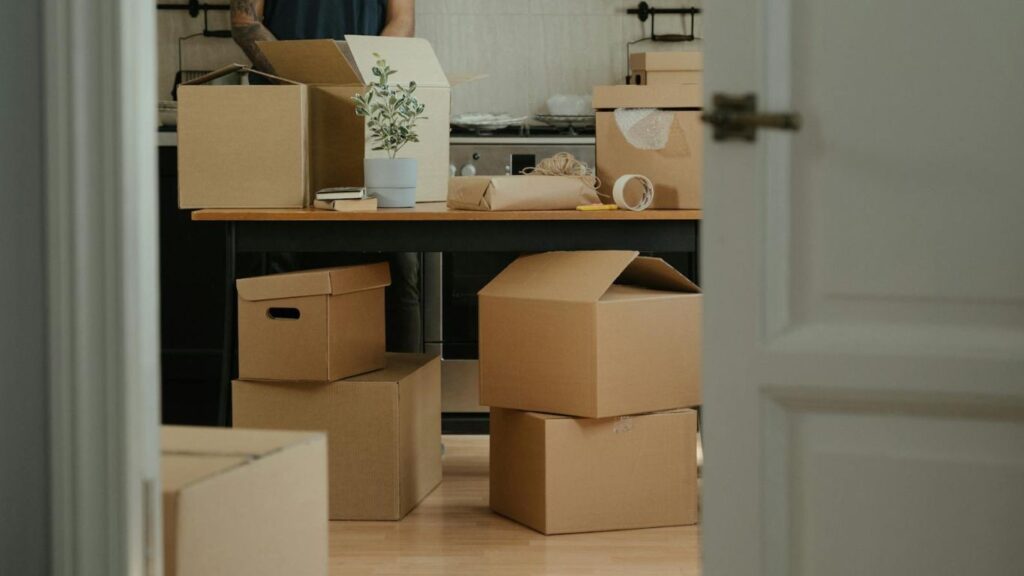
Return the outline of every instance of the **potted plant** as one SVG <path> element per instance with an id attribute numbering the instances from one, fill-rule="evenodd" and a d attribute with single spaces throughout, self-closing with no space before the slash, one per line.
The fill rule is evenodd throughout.
<path id="1" fill-rule="evenodd" d="M 417 121 L 426 118 L 423 114 L 426 106 L 415 97 L 416 84 L 413 80 L 407 85 L 389 84 L 389 78 L 396 73 L 379 54 L 373 53 L 377 60 L 372 70 L 375 80 L 369 84 L 365 93 L 352 97 L 357 115 L 364 118 L 369 131 L 373 149 L 386 151 L 388 158 L 365 158 L 364 163 L 364 181 L 368 195 L 377 198 L 380 207 L 413 207 L 415 203 L 417 174 L 417 160 L 413 158 L 398 158 L 397 154 L 407 143 L 420 141 L 416 132 Z"/>

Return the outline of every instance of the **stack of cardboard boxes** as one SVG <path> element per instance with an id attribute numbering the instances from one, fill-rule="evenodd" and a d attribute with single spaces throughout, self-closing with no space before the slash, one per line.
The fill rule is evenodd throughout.
<path id="1" fill-rule="evenodd" d="M 697 521 L 696 414 L 691 408 L 700 405 L 701 314 L 703 301 L 698 287 L 662 260 L 627 251 L 545 253 L 522 257 L 510 265 L 480 292 L 480 402 L 491 407 L 490 505 L 494 511 L 547 534 L 692 524 Z"/>
<path id="2" fill-rule="evenodd" d="M 436 356 L 385 353 L 384 289 L 391 282 L 387 263 L 381 263 L 271 275 L 238 280 L 239 379 L 233 383 L 233 422 L 235 427 L 292 430 L 320 430 L 327 434 L 328 504 L 330 520 L 399 520 L 407 514 L 441 482 L 440 426 L 440 361 Z"/>
<path id="3" fill-rule="evenodd" d="M 702 103 L 702 54 L 698 52 L 636 53 L 630 56 L 631 85 L 598 86 L 594 88 L 593 105 L 596 111 L 596 171 L 601 183 L 601 192 L 609 199 L 617 179 L 626 174 L 640 174 L 650 178 L 655 188 L 652 209 L 701 209 L 702 124 L 700 118 Z M 626 188 L 627 195 L 639 192 Z"/>

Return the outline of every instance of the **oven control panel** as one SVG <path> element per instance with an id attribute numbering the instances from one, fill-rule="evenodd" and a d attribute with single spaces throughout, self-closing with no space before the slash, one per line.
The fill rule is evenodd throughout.
<path id="1" fill-rule="evenodd" d="M 533 167 L 541 160 L 561 152 L 567 152 L 593 168 L 595 161 L 595 147 L 591 138 L 589 142 L 563 144 L 540 142 L 535 143 L 509 144 L 480 142 L 468 143 L 454 143 L 450 145 L 450 174 L 464 176 L 483 175 L 492 176 L 496 175 L 519 174 L 524 168 Z"/>

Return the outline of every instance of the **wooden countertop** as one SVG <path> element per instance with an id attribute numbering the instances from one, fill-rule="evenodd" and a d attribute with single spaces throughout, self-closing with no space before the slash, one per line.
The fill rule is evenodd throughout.
<path id="1" fill-rule="evenodd" d="M 416 208 L 394 208 L 363 212 L 343 212 L 309 209 L 202 209 L 192 212 L 192 220 L 197 221 L 548 221 L 591 220 L 595 221 L 622 220 L 657 221 L 674 220 L 685 221 L 702 219 L 702 210 L 651 210 L 636 212 L 622 210 L 602 211 L 583 211 L 571 210 L 549 211 L 479 211 L 449 210 L 444 202 L 417 204 Z"/>

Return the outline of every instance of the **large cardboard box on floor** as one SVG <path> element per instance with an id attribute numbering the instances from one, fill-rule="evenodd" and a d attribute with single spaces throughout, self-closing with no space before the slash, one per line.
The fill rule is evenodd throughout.
<path id="1" fill-rule="evenodd" d="M 414 80 L 417 86 L 415 95 L 425 106 L 425 119 L 418 121 L 416 130 L 420 141 L 407 144 L 397 155 L 401 158 L 416 158 L 418 162 L 417 201 L 444 201 L 447 196 L 447 183 L 449 175 L 450 84 L 429 42 L 423 39 L 348 35 L 343 42 L 328 40 L 294 40 L 258 42 L 259 48 L 280 76 L 309 85 L 311 110 L 311 143 L 312 165 L 316 167 L 314 189 L 330 186 L 364 186 L 363 158 L 387 158 L 387 151 L 374 150 L 364 119 L 356 116 L 351 96 L 364 93 L 367 85 L 375 79 L 372 71 L 380 54 L 396 72 L 389 82 L 405 85 Z"/>
<path id="2" fill-rule="evenodd" d="M 202 84 L 216 75 L 179 87 L 178 140 L 180 208 L 300 208 L 309 206 L 316 191 L 328 187 L 363 185 L 363 158 L 386 157 L 386 151 L 373 151 L 364 119 L 356 116 L 351 97 L 366 90 L 378 52 L 397 72 L 391 81 L 404 84 L 417 81 L 416 97 L 426 105 L 426 118 L 418 123 L 419 142 L 407 144 L 398 156 L 418 159 L 417 201 L 441 201 L 446 200 L 449 158 L 450 85 L 428 41 L 415 38 L 347 36 L 345 40 L 303 40 L 259 42 L 259 47 L 275 69 L 281 85 L 214 86 Z M 217 73 L 229 74 L 245 67 L 233 65 Z"/>
<path id="3" fill-rule="evenodd" d="M 631 54 L 629 58 L 630 76 L 630 83 L 638 85 L 652 85 L 656 86 L 667 85 L 694 84 L 700 85 L 702 81 L 703 57 L 701 52 L 692 51 L 674 52 L 645 52 Z"/>
<path id="4" fill-rule="evenodd" d="M 326 431 L 328 439 L 329 512 L 331 520 L 399 520 L 407 514 L 441 482 L 441 423 L 440 358 L 421 354 L 389 354 L 386 369 L 330 383 L 288 383 L 237 381 L 233 383 L 233 422 L 235 426 L 280 429 L 309 429 Z"/>
<path id="5" fill-rule="evenodd" d="M 518 258 L 479 292 L 479 323 L 480 401 L 482 405 L 597 418 L 700 405 L 701 333 L 702 296 L 698 287 L 661 259 L 640 257 L 634 251 L 592 251 L 537 254 Z"/>
<path id="6" fill-rule="evenodd" d="M 695 524 L 698 519 L 696 444 L 696 413 L 689 409 L 634 416 L 603 419 L 583 419 L 514 410 L 492 409 L 490 419 L 490 507 L 496 512 L 546 534 L 598 531 Z"/>
<path id="7" fill-rule="evenodd" d="M 385 287 L 391 283 L 388 263 L 377 263 L 237 279 L 238 306 L 239 376 L 244 379 L 332 381 L 385 367 Z"/>
<path id="8" fill-rule="evenodd" d="M 656 209 L 698 209 L 702 207 L 701 184 L 703 126 L 699 117 L 702 97 L 700 84 L 641 86 L 626 85 L 594 87 L 593 105 L 596 110 L 596 172 L 601 181 L 601 192 L 610 198 L 616 179 L 627 174 L 642 174 L 654 182 L 655 190 L 652 207 Z M 640 182 L 634 181 L 635 190 L 627 189 L 627 194 L 639 193 Z"/>
<path id="9" fill-rule="evenodd" d="M 161 476 L 163 495 L 164 575 L 169 576 L 277 576 L 283 574 L 298 576 L 326 576 L 328 553 L 326 440 L 323 434 L 319 433 L 166 426 L 161 429 Z"/>

